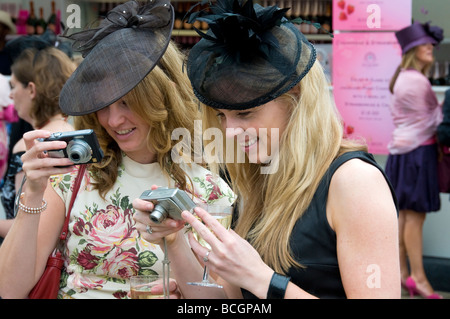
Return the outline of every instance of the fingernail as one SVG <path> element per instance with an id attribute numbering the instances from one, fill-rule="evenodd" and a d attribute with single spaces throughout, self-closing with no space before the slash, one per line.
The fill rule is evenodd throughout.
<path id="1" fill-rule="evenodd" d="M 183 218 L 188 217 L 189 217 L 190 213 L 191 212 L 184 210 L 186 211 L 182 211 L 181 215 Z"/>

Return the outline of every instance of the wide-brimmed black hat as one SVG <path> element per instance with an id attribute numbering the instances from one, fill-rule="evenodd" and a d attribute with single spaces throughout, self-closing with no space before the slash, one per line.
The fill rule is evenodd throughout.
<path id="1" fill-rule="evenodd" d="M 194 92 L 201 102 L 214 108 L 240 110 L 251 108 L 267 103 L 293 88 L 309 71 L 316 59 L 316 52 L 314 47 L 294 25 L 285 18 L 285 12 L 289 9 L 281 9 L 275 6 L 263 7 L 250 0 L 217 0 L 215 5 L 210 5 L 210 12 L 195 12 L 189 16 L 189 23 L 196 20 L 208 22 L 210 30 L 206 33 L 197 31 L 203 38 L 190 50 L 187 65 L 187 72 L 193 87 Z"/>
<path id="2" fill-rule="evenodd" d="M 168 0 L 151 0 L 144 4 L 140 4 L 136 1 L 130 1 L 117 6 L 109 12 L 98 28 L 88 29 L 66 37 L 74 40 L 73 49 L 82 53 L 84 59 L 63 87 L 60 96 L 60 107 L 68 115 L 82 115 L 95 112 L 115 102 L 132 90 L 141 80 L 145 78 L 158 62 L 166 50 L 170 40 L 174 18 L 174 11 Z"/>

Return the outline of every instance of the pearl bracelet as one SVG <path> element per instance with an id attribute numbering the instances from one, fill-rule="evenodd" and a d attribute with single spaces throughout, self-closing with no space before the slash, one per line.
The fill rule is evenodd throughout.
<path id="1" fill-rule="evenodd" d="M 44 198 L 42 201 L 42 206 L 37 208 L 29 207 L 26 206 L 21 203 L 22 198 L 23 198 L 25 193 L 21 193 L 19 201 L 18 200 L 19 208 L 24 212 L 30 214 L 39 214 L 43 212 L 47 207 L 47 202 Z"/>

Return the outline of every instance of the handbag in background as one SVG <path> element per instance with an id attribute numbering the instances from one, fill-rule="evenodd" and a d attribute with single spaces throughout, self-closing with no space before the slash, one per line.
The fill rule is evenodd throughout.
<path id="1" fill-rule="evenodd" d="M 438 172 L 439 188 L 441 193 L 450 193 L 450 147 L 440 144 L 439 145 L 438 168 Z"/>

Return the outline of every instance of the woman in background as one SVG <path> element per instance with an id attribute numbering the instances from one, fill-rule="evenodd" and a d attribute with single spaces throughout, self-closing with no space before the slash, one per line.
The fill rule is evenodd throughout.
<path id="1" fill-rule="evenodd" d="M 14 61 L 11 67 L 12 73 L 10 81 L 11 87 L 10 95 L 19 117 L 32 125 L 33 129 L 43 129 L 51 132 L 68 131 L 73 130 L 73 126 L 67 121 L 68 117 L 59 107 L 59 96 L 61 89 L 75 69 L 75 65 L 68 55 L 60 50 L 53 47 L 48 47 L 43 49 L 29 48 L 24 50 Z M 27 148 L 22 137 L 13 147 L 2 191 L 2 202 L 7 219 L 0 221 L 0 236 L 4 238 L 13 222 L 15 216 L 14 201 L 17 193 L 21 187 L 24 176 L 21 158 Z"/>
<path id="2" fill-rule="evenodd" d="M 131 0 L 112 9 L 99 27 L 72 34 L 70 38 L 75 40 L 74 47 L 81 50 L 84 58 L 62 89 L 60 97 L 61 108 L 68 114 L 73 115 L 76 129 L 93 129 L 104 154 L 102 162 L 87 164 L 70 216 L 69 232 L 64 248 L 65 268 L 61 275 L 59 298 L 126 298 L 130 287 L 130 276 L 149 274 L 164 274 L 164 249 L 144 240 L 137 230 L 133 218 L 135 211 L 130 202 L 154 185 L 179 188 L 188 192 L 195 202 L 219 201 L 231 205 L 234 198 L 227 184 L 219 178 L 213 179 L 212 173 L 199 164 L 172 161 L 172 148 L 180 141 L 172 139 L 173 129 L 183 128 L 193 135 L 195 119 L 199 118 L 199 111 L 187 76 L 183 71 L 183 56 L 171 40 L 174 11 L 168 0 L 156 0 L 142 4 Z M 26 151 L 22 158 L 27 181 L 17 218 L 0 250 L 0 297 L 25 298 L 43 273 L 48 256 L 54 249 L 66 215 L 79 169 L 67 158 L 49 158 L 42 152 L 66 147 L 66 142 L 40 142 L 36 139 L 50 136 L 49 130 L 38 130 L 24 134 Z M 175 284 L 169 286 L 173 297 L 178 296 Z M 161 225 L 171 224 L 174 220 L 166 219 Z M 144 230 L 147 235 L 155 230 L 149 227 Z M 186 153 L 186 160 L 191 160 L 194 154 Z"/>
<path id="3" fill-rule="evenodd" d="M 385 170 L 394 188 L 399 204 L 399 237 L 402 286 L 408 289 L 411 296 L 418 294 L 426 298 L 442 298 L 435 293 L 426 276 L 423 265 L 423 226 L 427 212 L 440 211 L 440 201 L 437 171 L 437 144 L 436 133 L 437 127 L 442 120 L 442 109 L 426 75 L 433 62 L 433 47 L 443 39 L 443 29 L 425 24 L 415 23 L 395 33 L 402 50 L 402 61 L 390 83 L 390 90 L 393 95 L 391 107 L 391 113 L 395 127 L 391 140 L 388 146 L 389 152 Z"/>

